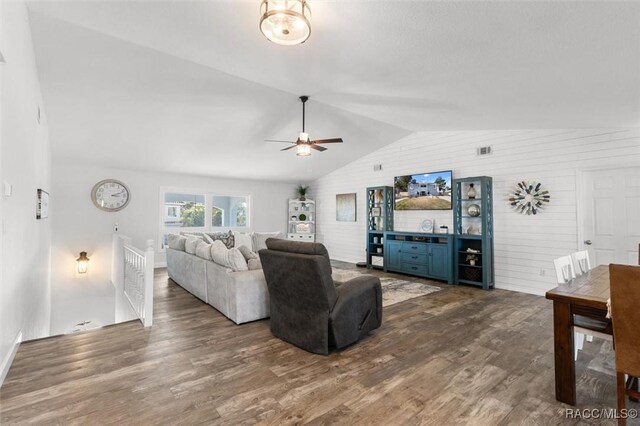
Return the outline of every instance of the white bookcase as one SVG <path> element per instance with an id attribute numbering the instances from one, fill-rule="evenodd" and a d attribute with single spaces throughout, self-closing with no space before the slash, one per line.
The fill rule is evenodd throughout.
<path id="1" fill-rule="evenodd" d="M 289 199 L 288 204 L 288 225 L 287 238 L 291 240 L 307 242 L 315 242 L 315 226 L 316 206 L 315 201 L 308 199 L 302 201 L 298 199 Z"/>

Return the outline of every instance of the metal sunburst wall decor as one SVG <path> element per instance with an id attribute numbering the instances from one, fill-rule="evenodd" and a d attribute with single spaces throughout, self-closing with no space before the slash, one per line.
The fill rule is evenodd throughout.
<path id="1" fill-rule="evenodd" d="M 518 183 L 509 195 L 509 202 L 516 212 L 528 215 L 535 215 L 544 209 L 550 203 L 550 196 L 549 191 L 545 190 L 541 183 L 533 181 L 523 181 Z"/>

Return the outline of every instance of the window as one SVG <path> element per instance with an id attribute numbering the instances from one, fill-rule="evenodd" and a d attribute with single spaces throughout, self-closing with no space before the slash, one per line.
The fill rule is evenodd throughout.
<path id="1" fill-rule="evenodd" d="M 161 250 L 167 246 L 167 234 L 183 232 L 217 232 L 229 229 L 248 228 L 250 224 L 250 197 L 245 195 L 219 195 L 212 192 L 188 190 L 161 189 L 161 208 L 162 216 L 160 226 L 160 232 Z"/>
<path id="2" fill-rule="evenodd" d="M 212 226 L 215 227 L 221 227 L 224 221 L 224 210 L 214 205 L 212 209 Z"/>
<path id="3" fill-rule="evenodd" d="M 236 207 L 235 216 L 236 226 L 246 226 L 246 202 L 241 202 L 243 203 L 239 203 Z"/>
<path id="4" fill-rule="evenodd" d="M 223 196 L 213 195 L 211 198 L 212 209 L 211 207 L 212 219 L 211 223 L 213 227 L 229 227 L 233 228 L 238 227 L 247 227 L 247 196 Z"/>
<path id="5" fill-rule="evenodd" d="M 205 195 L 195 194 L 169 193 L 164 193 L 164 200 L 165 212 L 164 227 L 204 227 L 205 221 Z"/>

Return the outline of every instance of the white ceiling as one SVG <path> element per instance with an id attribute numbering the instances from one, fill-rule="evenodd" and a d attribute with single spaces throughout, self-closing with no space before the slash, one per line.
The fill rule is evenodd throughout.
<path id="1" fill-rule="evenodd" d="M 259 1 L 73 1 L 29 2 L 38 66 L 50 125 L 55 158 L 90 161 L 116 167 L 295 181 L 315 178 L 417 130 L 630 127 L 640 127 L 640 2 L 408 1 L 309 1 L 313 13 L 311 38 L 302 46 L 284 47 L 271 44 L 258 32 Z M 292 139 L 300 129 L 300 106 L 297 95 L 309 94 L 307 129 L 313 138 L 344 137 L 345 143 L 306 159 L 278 151 L 280 145 L 263 143 L 265 138 Z"/>

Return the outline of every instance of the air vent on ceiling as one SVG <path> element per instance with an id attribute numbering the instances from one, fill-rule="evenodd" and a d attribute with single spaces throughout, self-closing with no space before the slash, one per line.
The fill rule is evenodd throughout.
<path id="1" fill-rule="evenodd" d="M 477 148 L 477 155 L 480 156 L 488 155 L 492 154 L 492 146 L 484 146 L 486 147 L 481 147 Z"/>
<path id="2" fill-rule="evenodd" d="M 373 166 L 373 171 L 381 171 L 382 169 L 382 164 L 377 164 Z"/>

